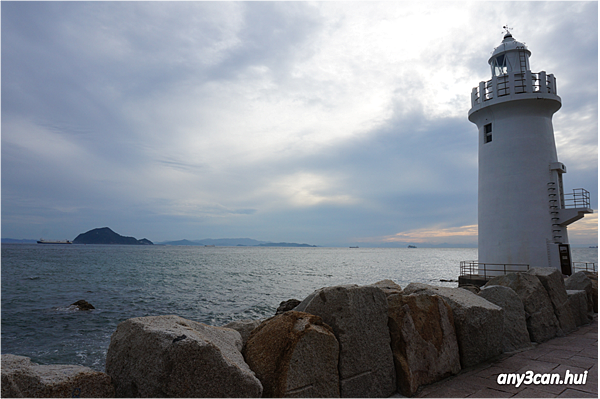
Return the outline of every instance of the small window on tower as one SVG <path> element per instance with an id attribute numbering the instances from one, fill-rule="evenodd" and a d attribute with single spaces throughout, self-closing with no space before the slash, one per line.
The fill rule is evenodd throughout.
<path id="1" fill-rule="evenodd" d="M 492 124 L 488 124 L 484 125 L 484 143 L 488 143 L 492 141 Z"/>

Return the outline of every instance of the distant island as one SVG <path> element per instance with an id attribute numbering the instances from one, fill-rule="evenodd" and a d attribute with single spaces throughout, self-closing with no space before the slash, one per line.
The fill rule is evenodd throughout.
<path id="1" fill-rule="evenodd" d="M 223 238 L 221 239 L 213 239 L 191 240 L 185 239 L 181 240 L 160 242 L 159 245 L 184 246 L 235 246 L 242 247 L 240 246 L 269 247 L 317 247 L 317 245 L 302 244 L 281 242 L 277 243 L 262 241 L 246 238 Z"/>
<path id="2" fill-rule="evenodd" d="M 107 227 L 91 229 L 90 231 L 80 234 L 73 240 L 73 244 L 105 244 L 112 245 L 110 244 L 123 245 L 154 245 L 151 241 L 145 238 L 139 240 L 133 237 L 122 236 Z"/>
<path id="3" fill-rule="evenodd" d="M 260 244 L 257 246 L 266 247 L 318 247 L 315 245 L 304 244 L 290 243 L 282 242 L 280 243 L 268 243 Z"/>
<path id="4" fill-rule="evenodd" d="M 190 240 L 185 239 L 174 241 L 168 241 L 156 243 L 161 245 L 182 246 L 256 246 L 267 242 L 246 238 L 222 238 L 220 239 L 212 239 Z"/>

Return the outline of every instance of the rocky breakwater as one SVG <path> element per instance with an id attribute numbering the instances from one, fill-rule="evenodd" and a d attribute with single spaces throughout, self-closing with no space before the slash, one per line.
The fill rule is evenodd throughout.
<path id="1" fill-rule="evenodd" d="M 511 288 L 517 293 L 523 304 L 526 315 L 526 323 L 531 342 L 541 343 L 557 336 L 563 336 L 574 330 L 579 326 L 588 323 L 590 319 L 588 312 L 593 306 L 595 300 L 597 304 L 597 293 L 591 287 L 591 282 L 585 272 L 576 273 L 565 280 L 559 270 L 548 268 L 534 268 L 525 273 L 512 273 L 492 278 L 484 287 L 489 287 L 499 285 Z"/>
<path id="2" fill-rule="evenodd" d="M 554 270 L 534 270 L 527 273 L 515 273 L 494 278 L 480 291 L 412 283 L 403 289 L 389 279 L 367 286 L 348 285 L 320 288 L 303 300 L 283 303 L 277 315 L 264 320 L 248 320 L 231 323 L 224 327 L 215 327 L 171 315 L 134 318 L 120 323 L 112 336 L 107 355 L 106 373 L 95 372 L 80 366 L 39 366 L 22 357 L 2 354 L 2 397 L 66 397 L 70 396 L 131 397 L 388 397 L 399 391 L 404 396 L 413 396 L 421 386 L 433 383 L 506 352 L 527 349 L 533 342 L 542 342 L 588 321 L 588 304 L 593 306 L 594 289 L 587 276 L 573 276 L 565 283 Z"/>

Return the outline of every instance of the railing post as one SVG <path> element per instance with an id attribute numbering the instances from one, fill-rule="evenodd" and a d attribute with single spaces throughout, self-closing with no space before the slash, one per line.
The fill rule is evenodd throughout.
<path id="1" fill-rule="evenodd" d="M 479 102 L 477 97 L 478 91 L 477 87 L 476 87 L 472 89 L 471 97 L 472 107 L 473 107 Z"/>
<path id="2" fill-rule="evenodd" d="M 524 80 L 525 78 L 524 87 L 524 93 L 532 93 L 533 91 L 533 79 L 531 70 L 527 70 L 525 73 L 525 75 Z"/>
<path id="3" fill-rule="evenodd" d="M 486 94 L 486 82 L 480 82 L 479 85 L 479 95 L 480 103 L 483 104 L 486 99 L 487 95 Z"/>
<path id="4" fill-rule="evenodd" d="M 511 72 L 507 75 L 506 80 L 506 87 L 507 95 L 511 95 L 516 94 L 515 86 L 517 85 L 515 84 L 516 74 L 513 72 Z"/>
<path id="5" fill-rule="evenodd" d="M 549 91 L 549 89 L 547 85 L 547 78 L 546 73 L 545 71 L 541 71 L 539 74 L 539 82 L 540 80 L 539 87 L 539 91 L 543 93 L 548 93 Z"/>
<path id="6" fill-rule="evenodd" d="M 556 94 L 557 93 L 556 80 L 553 74 L 552 74 L 547 75 L 548 92 L 552 94 Z"/>

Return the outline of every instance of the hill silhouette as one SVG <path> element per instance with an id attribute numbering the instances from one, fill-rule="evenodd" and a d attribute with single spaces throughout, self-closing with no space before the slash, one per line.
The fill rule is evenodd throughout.
<path id="1" fill-rule="evenodd" d="M 154 244 L 150 240 L 144 239 L 139 240 L 133 237 L 122 236 L 107 227 L 97 228 L 78 235 L 73 241 L 74 244 L 103 244 L 134 245 L 150 245 Z"/>

